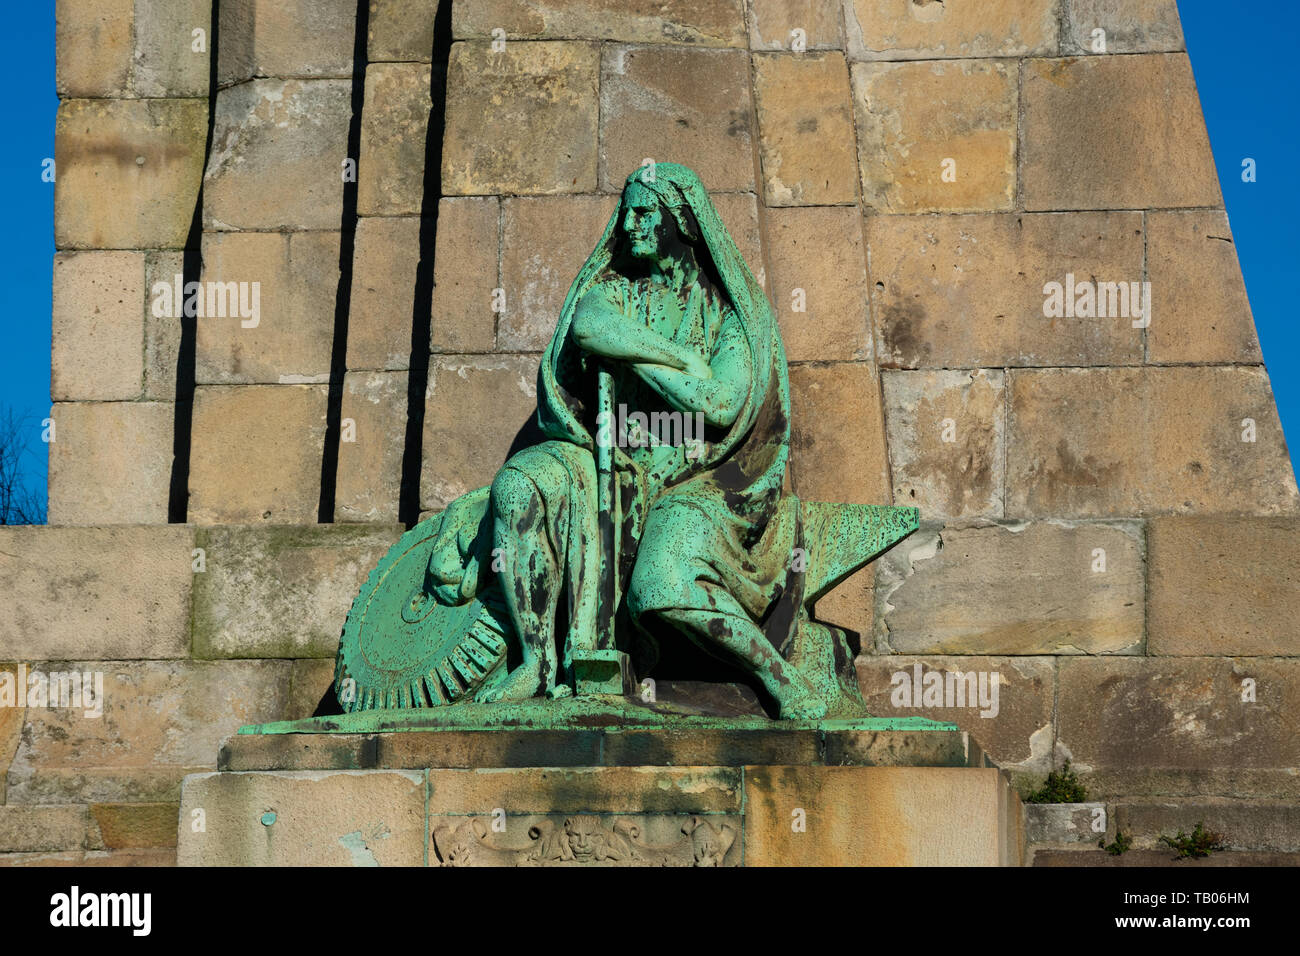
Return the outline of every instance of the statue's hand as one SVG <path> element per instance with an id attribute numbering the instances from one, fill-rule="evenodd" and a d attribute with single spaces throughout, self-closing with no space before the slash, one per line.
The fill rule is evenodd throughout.
<path id="1" fill-rule="evenodd" d="M 428 568 L 428 580 L 439 603 L 455 606 L 472 600 L 484 582 L 485 569 L 491 566 L 483 551 L 490 548 L 490 534 L 485 530 L 490 489 L 486 487 L 462 496 L 451 503 L 440 518 L 440 527 L 432 547 Z"/>

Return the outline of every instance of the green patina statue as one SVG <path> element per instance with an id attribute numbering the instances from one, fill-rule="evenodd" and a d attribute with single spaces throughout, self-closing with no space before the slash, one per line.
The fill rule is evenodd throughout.
<path id="1" fill-rule="evenodd" d="M 544 440 L 512 455 L 488 486 L 465 495 L 406 533 L 372 573 L 348 616 L 338 655 L 334 690 L 344 713 L 442 706 L 570 709 L 584 699 L 646 699 L 642 689 L 671 643 L 686 640 L 733 668 L 750 683 L 773 717 L 808 720 L 865 717 L 846 632 L 812 619 L 814 600 L 917 527 L 917 509 L 802 501 L 784 489 L 791 436 L 786 356 L 772 309 L 695 173 L 680 165 L 659 162 L 629 175 L 618 209 L 569 291 L 539 371 L 537 421 Z"/>

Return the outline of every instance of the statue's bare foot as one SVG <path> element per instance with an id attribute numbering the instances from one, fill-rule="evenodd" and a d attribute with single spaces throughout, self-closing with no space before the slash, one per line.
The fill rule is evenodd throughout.
<path id="1" fill-rule="evenodd" d="M 549 690 L 543 684 L 541 673 L 541 660 L 530 662 L 526 661 L 511 671 L 503 681 L 482 690 L 475 697 L 476 701 L 486 703 L 507 700 L 523 700 L 541 696 Z"/>

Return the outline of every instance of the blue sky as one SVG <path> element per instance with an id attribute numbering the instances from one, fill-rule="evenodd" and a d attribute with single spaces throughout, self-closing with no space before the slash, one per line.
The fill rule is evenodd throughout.
<path id="1" fill-rule="evenodd" d="M 1300 39 L 1300 4 L 1280 3 L 1261 9 L 1213 0 L 1180 0 L 1178 5 L 1234 237 L 1264 355 L 1290 449 L 1300 434 L 1300 324 L 1292 291 L 1300 281 L 1300 197 L 1294 178 L 1300 135 L 1297 131 L 1296 82 L 1292 57 Z M 2 41 L 12 81 L 5 109 L 7 135 L 0 156 L 0 192 L 9 225 L 0 235 L 4 348 L 0 349 L 0 405 L 28 415 L 26 468 L 31 486 L 44 489 L 46 479 L 46 449 L 40 438 L 40 422 L 49 411 L 50 306 L 53 241 L 52 210 L 53 184 L 41 180 L 42 160 L 53 155 L 53 129 L 58 102 L 54 86 L 54 2 L 10 4 Z M 1242 182 L 1242 160 L 1248 157 L 1257 161 L 1257 182 Z"/>

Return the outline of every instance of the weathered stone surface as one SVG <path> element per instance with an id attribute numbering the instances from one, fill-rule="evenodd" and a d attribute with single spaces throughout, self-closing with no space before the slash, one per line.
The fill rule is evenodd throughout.
<path id="1" fill-rule="evenodd" d="M 874 618 L 874 601 L 873 594 L 875 565 L 871 564 L 856 572 L 815 603 L 816 619 L 854 632 L 860 641 L 864 638 L 870 642 Z"/>
<path id="2" fill-rule="evenodd" d="M 331 702 L 334 702 L 333 691 L 334 663 L 333 658 L 291 660 L 291 688 L 286 719 L 293 720 L 305 719 L 313 716 L 325 695 L 329 692 Z"/>
<path id="3" fill-rule="evenodd" d="M 1041 56 L 1056 53 L 1058 40 L 1057 3 L 1052 0 L 981 0 L 977 3 L 936 0 L 846 0 L 844 6 L 849 55 L 855 59 L 896 60 L 980 57 Z"/>
<path id="4" fill-rule="evenodd" d="M 207 124 L 207 103 L 198 99 L 100 100 L 63 100 L 56 121 L 55 245 L 59 248 L 183 248 L 189 230 L 202 174 Z"/>
<path id="5" fill-rule="evenodd" d="M 1149 524 L 1149 558 L 1148 653 L 1164 655 L 1206 655 L 1295 656 L 1300 650 L 1295 624 L 1300 617 L 1300 522 L 1293 518 L 1270 518 L 1181 516 L 1154 518 Z"/>
<path id="6" fill-rule="evenodd" d="M 1094 845 L 1104 830 L 1106 807 L 1104 803 L 1086 802 L 1059 804 L 1025 804 L 1026 842 L 1031 845 L 1054 845 L 1085 844 Z M 1102 831 L 1093 831 L 1094 822 L 1103 827 Z"/>
<path id="7" fill-rule="evenodd" d="M 417 217 L 368 217 L 359 219 L 355 237 L 347 345 L 347 368 L 366 370 L 408 369 L 412 348 L 412 316 L 420 254 L 421 219 Z"/>
<path id="8" fill-rule="evenodd" d="M 26 853 L 0 854 L 0 867 L 164 867 L 175 866 L 175 851 L 170 849 L 133 849 L 102 851 L 66 851 L 55 853 Z"/>
<path id="9" fill-rule="evenodd" d="M 1179 512 L 1293 513 L 1298 507 L 1297 490 L 1266 374 L 1262 368 L 1171 367 L 1157 368 L 1011 370 L 1006 513 L 1012 516 L 1093 517 Z M 1242 441 L 1248 418 L 1254 421 L 1256 441 Z"/>
<path id="10" fill-rule="evenodd" d="M 503 351 L 544 351 L 552 335 L 569 288 L 620 203 L 617 196 L 564 197 L 508 198 L 502 202 L 501 284 L 505 294 L 504 309 L 497 321 L 497 347 Z"/>
<path id="11" fill-rule="evenodd" d="M 556 38 L 572 37 L 633 42 L 745 46 L 745 19 L 741 0 L 689 0 L 667 4 L 652 0 L 485 0 L 477 3 L 453 5 L 453 35 L 458 39 L 491 37 L 494 29 L 502 29 L 509 39 Z"/>
<path id="12" fill-rule="evenodd" d="M 496 197 L 443 199 L 439 203 L 438 238 L 435 259 L 435 281 L 432 304 L 431 351 L 472 353 L 492 351 L 495 345 L 497 314 L 493 312 L 494 289 L 500 288 L 499 262 L 500 244 L 500 203 Z"/>
<path id="13" fill-rule="evenodd" d="M 978 524 L 937 528 L 928 526 L 876 562 L 876 640 L 879 653 L 1011 654 L 1140 654 L 1143 637 L 1144 575 L 1141 528 L 1134 524 L 1034 522 L 1026 524 Z"/>
<path id="14" fill-rule="evenodd" d="M 199 384 L 298 384 L 328 381 L 337 291 L 340 235 L 336 232 L 267 233 L 206 233 L 203 240 L 205 290 L 214 292 L 205 298 L 205 315 L 196 318 L 196 379 Z M 221 311 L 207 312 L 209 298 Z M 259 313 L 245 318 L 244 311 Z M 256 310 L 242 308 L 256 303 Z"/>
<path id="15" fill-rule="evenodd" d="M 807 207 L 766 210 L 765 232 L 772 273 L 772 290 L 782 338 L 789 361 L 870 359 L 871 341 L 865 254 L 860 213 L 856 207 Z"/>
<path id="16" fill-rule="evenodd" d="M 58 0 L 55 7 L 56 89 L 61 99 L 76 97 L 110 97 L 124 95 L 128 89 L 132 54 L 133 0 Z"/>
<path id="17" fill-rule="evenodd" d="M 348 372 L 345 377 L 341 413 L 344 441 L 340 442 L 336 481 L 335 520 L 355 522 L 397 521 L 406 435 L 408 372 Z"/>
<path id="18" fill-rule="evenodd" d="M 859 684 L 870 713 L 882 717 L 915 716 L 957 724 L 973 738 L 988 755 L 1018 783 L 1043 776 L 1051 769 L 1051 750 L 1054 739 L 1053 716 L 1056 660 L 1052 657 L 1023 657 L 863 655 L 856 662 Z M 926 674 L 941 673 L 944 684 L 942 697 L 927 704 L 924 694 Z M 986 705 L 979 704 L 979 675 L 985 673 Z M 918 701 L 915 686 L 918 664 L 923 693 Z M 975 674 L 975 693 L 970 695 L 970 679 L 954 675 Z M 993 706 L 993 675 L 997 676 L 996 711 Z M 953 675 L 951 697 L 947 691 L 949 674 Z M 959 687 L 965 694 L 964 707 L 957 693 Z"/>
<path id="19" fill-rule="evenodd" d="M 1060 744 L 1094 800 L 1118 795 L 1209 794 L 1244 797 L 1270 790 L 1295 796 L 1295 768 L 1300 760 L 1300 660 L 1203 658 L 1064 658 L 1060 663 L 1057 713 Z"/>
<path id="20" fill-rule="evenodd" d="M 0 621 L 0 659 L 29 661 L 90 659 L 181 658 L 188 657 L 193 533 L 192 527 L 166 526 L 81 528 L 15 527 L 0 529 L 0 591 L 6 595 L 6 613 Z M 4 734 L 0 731 L 0 762 L 4 755 Z M 3 726 L 5 709 L 0 707 L 0 722 Z"/>
<path id="21" fill-rule="evenodd" d="M 338 283 L 339 232 L 263 233 L 240 233 L 211 233 L 204 235 L 204 282 L 209 292 L 215 282 L 225 287 L 214 293 L 218 309 L 225 305 L 225 315 L 211 312 L 197 318 L 196 377 L 199 384 L 299 384 L 328 381 Z M 255 283 L 257 314 L 245 319 L 243 311 L 235 310 L 233 292 L 238 292 L 240 308 L 255 301 L 250 298 Z"/>
<path id="22" fill-rule="evenodd" d="M 1154 363 L 1213 362 L 1251 364 L 1263 361 L 1246 291 L 1226 213 L 1221 210 L 1148 212 L 1148 269 L 1153 307 L 1148 337 L 1149 359 Z"/>
<path id="23" fill-rule="evenodd" d="M 877 332 L 877 359 L 882 365 L 910 368 L 1139 364 L 1142 358 L 1142 331 L 1132 327 L 1132 318 L 1052 318 L 1044 316 L 1045 284 L 1076 276 L 1075 282 L 1140 282 L 1143 276 L 1142 214 L 1118 212 L 1058 214 L 981 214 L 961 216 L 874 216 L 867 219 Z"/>
<path id="24" fill-rule="evenodd" d="M 1159 842 L 1159 835 L 1175 836 L 1179 830 L 1189 834 L 1198 822 L 1202 822 L 1206 830 L 1220 833 L 1227 850 L 1264 850 L 1295 853 L 1300 850 L 1300 808 L 1293 802 L 1258 801 L 1211 797 L 1184 801 L 1119 801 L 1113 809 L 1117 826 L 1134 840 L 1137 849 L 1158 849 L 1170 853 L 1168 846 Z"/>
<path id="25" fill-rule="evenodd" d="M 51 398 L 57 402 L 83 399 L 114 400 L 139 398 L 143 384 L 143 356 L 145 301 L 144 253 L 88 251 L 56 254 L 54 262 L 51 382 Z"/>
<path id="26" fill-rule="evenodd" d="M 750 49 L 755 50 L 789 50 L 799 53 L 796 42 L 805 50 L 843 49 L 841 22 L 841 0 L 750 0 L 748 6 Z M 802 31 L 802 35 L 795 34 L 795 30 Z"/>
<path id="27" fill-rule="evenodd" d="M 49 444 L 48 523 L 63 525 L 166 523 L 173 452 L 174 409 L 171 403 L 146 402 L 56 403 L 50 413 L 55 429 L 55 440 Z"/>
<path id="28" fill-rule="evenodd" d="M 15 706 L 0 708 L 0 805 L 5 802 L 8 769 L 17 750 L 25 720 L 25 695 L 21 700 L 15 699 Z M 17 663 L 0 663 L 0 673 L 9 673 L 10 677 L 1 679 L 12 680 L 17 688 Z M 1 653 L 8 654 L 15 652 L 7 640 Z"/>
<path id="29" fill-rule="evenodd" d="M 677 46 L 628 47 L 607 44 L 602 54 L 600 91 L 601 149 L 601 188 L 607 191 L 620 191 L 628 174 L 642 165 L 644 160 L 679 162 L 691 167 L 710 191 L 753 189 L 754 183 L 752 112 L 748 55 L 742 51 L 700 49 Z"/>
<path id="30" fill-rule="evenodd" d="M 442 187 L 445 194 L 546 194 L 594 191 L 596 185 L 599 51 L 597 44 L 572 42 L 508 42 L 503 52 L 492 53 L 489 42 L 472 41 L 454 44 L 450 56 L 442 162 Z"/>
<path id="31" fill-rule="evenodd" d="M 883 373 L 883 389 L 894 501 L 915 506 L 928 518 L 981 516 L 1000 517 L 1004 485 L 1005 417 L 1004 377 L 1001 370 L 892 372 Z"/>
<path id="32" fill-rule="evenodd" d="M 103 672 L 104 706 L 102 719 L 85 718 L 80 710 L 28 707 L 29 734 L 25 734 L 9 772 L 8 796 L 11 803 L 176 802 L 183 775 L 213 768 L 219 741 L 244 724 L 278 718 L 285 710 L 289 679 L 288 662 L 121 661 L 104 663 L 80 662 L 59 665 L 68 670 Z"/>
<path id="33" fill-rule="evenodd" d="M 101 803 L 91 805 L 89 809 L 98 838 L 97 843 L 108 849 L 176 847 L 177 843 L 179 804 L 173 803 Z"/>
<path id="34" fill-rule="evenodd" d="M 837 52 L 814 54 L 775 54 L 754 56 L 754 80 L 766 206 L 825 205 L 856 202 L 857 158 L 848 70 L 843 55 Z"/>
<path id="35" fill-rule="evenodd" d="M 135 0 L 134 37 L 133 90 L 137 96 L 148 97 L 207 96 L 209 87 L 211 44 L 210 22 L 212 5 L 208 0 Z M 202 38 L 194 34 L 202 30 Z"/>
<path id="36" fill-rule="evenodd" d="M 350 81 L 338 79 L 306 80 L 258 79 L 221 90 L 217 99 L 213 144 L 204 181 L 204 229 L 338 230 L 342 221 L 343 163 L 351 112 Z"/>
<path id="37" fill-rule="evenodd" d="M 199 659 L 333 657 L 347 612 L 368 574 L 400 534 L 400 528 L 389 526 L 372 527 L 340 525 L 298 527 L 227 527 L 198 529 L 196 544 L 204 550 L 206 571 L 194 577 L 194 656 Z"/>
<path id="38" fill-rule="evenodd" d="M 864 203 L 880 213 L 951 212 L 1011 209 L 1016 196 L 1017 78 L 1014 67 L 996 59 L 914 63 L 855 63 L 851 70 L 859 144 L 859 161 Z"/>
<path id="39" fill-rule="evenodd" d="M 314 523 L 318 517 L 321 466 L 326 420 L 327 388 L 323 385 L 206 387 L 196 388 L 193 416 L 193 438 L 190 481 L 189 519 L 198 524 L 255 522 L 282 523 Z"/>
<path id="40" fill-rule="evenodd" d="M 295 772 L 240 774 L 196 774 L 185 779 L 179 818 L 186 821 L 195 808 L 205 811 L 206 832 L 196 833 L 182 827 L 176 862 L 183 866 L 422 866 L 425 859 L 425 784 L 423 772 L 375 771 L 370 772 Z"/>
<path id="41" fill-rule="evenodd" d="M 1010 820 L 1020 814 L 1019 803 L 998 770 L 967 768 L 854 767 L 746 767 L 745 772 L 745 862 L 746 866 L 852 865 L 857 866 L 940 865 L 1017 865 L 1019 826 Z"/>
<path id="42" fill-rule="evenodd" d="M 220 53 L 218 63 L 218 83 L 224 87 L 256 77 L 346 77 L 352 73 L 352 56 L 356 22 L 356 4 L 351 0 L 224 0 L 220 8 Z"/>
<path id="43" fill-rule="evenodd" d="M 144 398 L 153 400 L 175 401 L 176 383 L 182 333 L 180 313 L 173 309 L 169 314 L 165 297 L 155 294 L 156 283 L 164 283 L 172 286 L 174 299 L 175 277 L 183 274 L 184 254 L 179 251 L 153 251 L 145 253 L 145 288 L 148 294 L 148 305 L 144 312 L 145 350 L 144 363 Z"/>
<path id="44" fill-rule="evenodd" d="M 1066 5 L 1067 29 L 1062 41 L 1067 53 L 1133 53 L 1155 51 L 1180 51 L 1185 49 L 1176 0 L 1072 0 Z M 1099 29 L 1104 31 L 1104 49 L 1096 49 L 1098 38 L 1093 33 Z"/>
<path id="45" fill-rule="evenodd" d="M 425 64 L 374 64 L 367 69 L 365 84 L 365 108 L 362 115 L 361 154 L 358 170 L 358 211 L 361 216 L 386 215 L 418 215 L 421 211 L 424 188 L 424 168 L 431 106 L 430 67 Z"/>
<path id="46" fill-rule="evenodd" d="M 711 198 L 723 223 L 758 282 L 766 287 L 763 246 L 764 242 L 759 226 L 757 197 L 752 191 L 727 194 L 712 194 Z"/>
<path id="47" fill-rule="evenodd" d="M 369 11 L 368 56 L 371 63 L 387 61 L 412 61 L 427 62 L 431 60 L 435 32 L 434 23 L 439 0 L 370 0 Z"/>
<path id="48" fill-rule="evenodd" d="M 533 424 L 536 414 L 536 382 L 539 359 L 537 355 L 512 356 L 438 356 L 432 361 L 427 388 L 420 501 L 425 509 L 439 509 L 466 492 L 489 484 L 505 460 L 519 429 Z M 484 431 L 479 422 L 485 419 L 497 422 L 499 427 Z"/>
<path id="49" fill-rule="evenodd" d="M 889 503 L 889 485 L 879 382 L 870 363 L 836 363 L 821 365 L 801 365 L 790 368 L 791 410 L 791 478 L 795 492 L 803 499 L 855 503 Z"/>
<path id="50" fill-rule="evenodd" d="M 708 767 L 594 767 L 569 769 L 539 768 L 496 769 L 436 769 L 429 772 L 431 814 L 459 813 L 490 814 L 495 807 L 505 808 L 507 814 L 559 812 L 610 813 L 645 812 L 688 812 L 707 813 L 738 812 L 742 807 L 741 774 L 738 768 Z"/>
<path id="51" fill-rule="evenodd" d="M 1023 201 L 1028 210 L 1222 206 L 1222 198 L 1190 65 L 1186 54 L 1141 55 L 1028 60 L 1024 66 L 1022 159 Z"/>
<path id="52" fill-rule="evenodd" d="M 0 852 L 62 851 L 82 848 L 86 840 L 87 822 L 87 808 L 83 805 L 63 806 L 0 806 Z"/>

